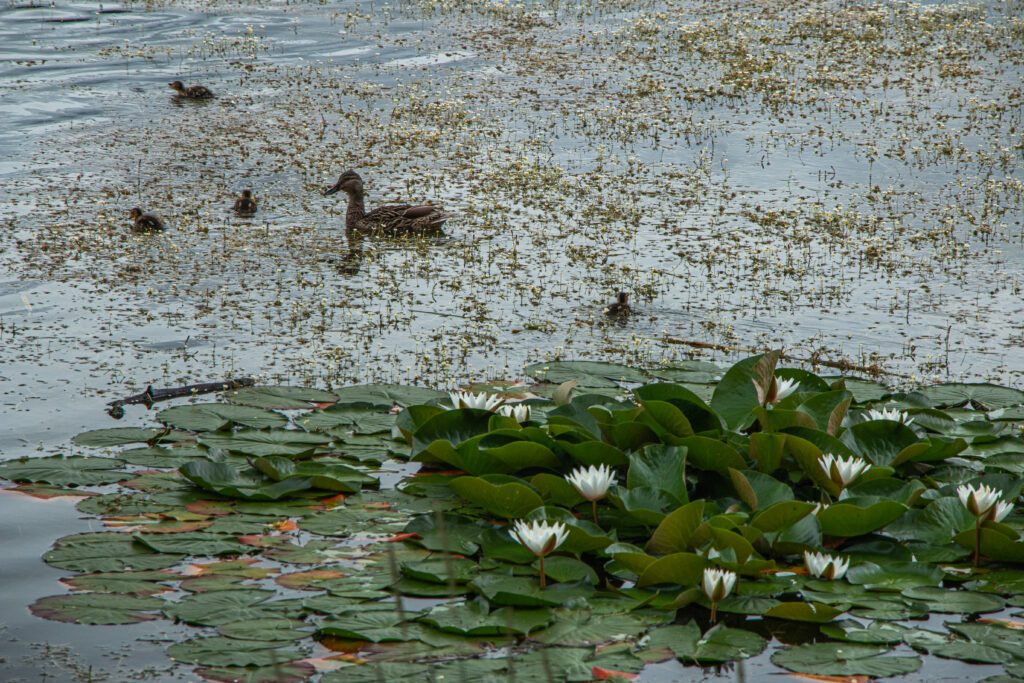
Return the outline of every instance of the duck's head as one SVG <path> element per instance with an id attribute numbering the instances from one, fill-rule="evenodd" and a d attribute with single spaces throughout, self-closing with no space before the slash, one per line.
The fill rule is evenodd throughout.
<path id="1" fill-rule="evenodd" d="M 245 199 L 250 199 L 252 195 L 252 191 L 250 189 L 246 189 L 241 191 L 241 197 Z"/>
<path id="2" fill-rule="evenodd" d="M 624 291 L 620 291 L 617 295 L 617 300 L 620 305 L 627 305 L 628 301 L 628 292 Z"/>
<path id="3" fill-rule="evenodd" d="M 176 80 L 168 84 L 168 86 L 175 90 L 180 92 L 180 91 L 184 90 L 184 86 L 182 82 L 178 80 Z"/>
<path id="4" fill-rule="evenodd" d="M 137 207 L 130 209 L 130 216 L 132 219 L 136 219 L 140 217 L 142 213 L 141 209 Z"/>
<path id="5" fill-rule="evenodd" d="M 339 178 L 336 184 L 323 192 L 325 196 L 333 194 L 341 190 L 351 195 L 353 194 L 361 196 L 363 193 L 363 187 L 361 177 L 353 170 L 346 170 Z"/>

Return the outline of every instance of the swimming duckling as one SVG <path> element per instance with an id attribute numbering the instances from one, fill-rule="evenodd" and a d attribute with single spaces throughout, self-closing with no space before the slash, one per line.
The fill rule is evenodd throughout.
<path id="1" fill-rule="evenodd" d="M 624 316 L 630 314 L 631 309 L 628 303 L 628 292 L 622 291 L 617 294 L 617 302 L 613 303 L 606 307 L 604 311 L 605 315 L 614 317 L 619 316 Z"/>
<path id="2" fill-rule="evenodd" d="M 214 96 L 212 91 L 206 87 L 201 85 L 194 85 L 185 87 L 181 81 L 177 80 L 167 84 L 177 92 L 178 96 L 196 99 L 210 98 Z"/>
<path id="3" fill-rule="evenodd" d="M 133 221 L 132 230 L 136 232 L 156 232 L 163 231 L 165 227 L 158 217 L 152 214 L 143 214 L 140 208 L 136 207 L 130 210 L 130 216 Z"/>
<path id="4" fill-rule="evenodd" d="M 251 189 L 246 189 L 242 191 L 241 196 L 236 199 L 234 203 L 233 209 L 238 215 L 248 216 L 257 212 L 257 200 L 253 197 Z"/>
<path id="5" fill-rule="evenodd" d="M 439 207 L 431 205 L 421 205 L 399 204 L 380 206 L 369 212 L 364 211 L 364 191 L 361 177 L 354 170 L 348 170 L 341 175 L 337 183 L 324 191 L 324 195 L 328 196 L 342 190 L 348 195 L 348 206 L 346 214 L 346 228 L 352 230 L 373 231 L 391 233 L 437 232 L 447 219 L 449 215 Z"/>

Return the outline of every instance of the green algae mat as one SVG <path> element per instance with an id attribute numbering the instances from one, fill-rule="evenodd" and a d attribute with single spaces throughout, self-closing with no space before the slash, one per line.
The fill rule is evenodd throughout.
<path id="1" fill-rule="evenodd" d="M 779 670 L 823 676 L 890 677 L 918 671 L 923 655 L 1004 667 L 1001 682 L 1024 676 L 1024 543 L 1024 517 L 1018 507 L 1024 469 L 1024 391 L 985 384 L 946 384 L 898 394 L 875 382 L 777 367 L 778 353 L 745 358 L 728 370 L 702 361 L 649 370 L 596 362 L 557 362 L 526 368 L 537 384 L 480 384 L 458 394 L 389 384 L 326 391 L 291 387 L 251 387 L 228 393 L 222 402 L 180 405 L 155 413 L 159 426 L 88 431 L 73 442 L 90 454 L 0 462 L 0 475 L 33 495 L 79 494 L 78 510 L 101 519 L 107 530 L 60 538 L 42 560 L 67 572 L 68 591 L 38 600 L 30 609 L 44 619 L 109 626 L 163 618 L 195 627 L 194 636 L 167 648 L 168 658 L 195 666 L 197 676 L 216 681 L 576 681 L 634 679 L 648 665 L 676 660 L 681 667 L 705 667 L 766 654 Z"/>

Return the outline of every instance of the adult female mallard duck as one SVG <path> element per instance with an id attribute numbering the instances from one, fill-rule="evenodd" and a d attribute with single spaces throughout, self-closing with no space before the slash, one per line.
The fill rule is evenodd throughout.
<path id="1" fill-rule="evenodd" d="M 341 174 L 337 183 L 323 192 L 326 197 L 341 190 L 348 194 L 348 206 L 346 214 L 346 228 L 350 230 L 372 231 L 391 233 L 416 233 L 437 232 L 449 216 L 440 207 L 429 205 L 396 204 L 380 206 L 369 212 L 365 212 L 364 201 L 365 194 L 361 177 L 352 169 Z"/>
<path id="2" fill-rule="evenodd" d="M 257 201 L 252 195 L 252 191 L 248 189 L 242 190 L 241 197 L 236 198 L 233 209 L 237 214 L 244 216 L 248 216 L 256 213 L 258 206 Z"/>
<path id="3" fill-rule="evenodd" d="M 618 293 L 616 302 L 609 305 L 605 308 L 604 313 L 609 316 L 615 317 L 628 315 L 631 311 L 631 309 L 628 303 L 628 292 L 622 291 Z"/>
<path id="4" fill-rule="evenodd" d="M 130 216 L 133 222 L 132 226 L 132 230 L 136 232 L 158 232 L 164 230 L 165 227 L 159 218 L 152 214 L 143 214 L 140 208 L 136 207 L 130 210 Z"/>
<path id="5" fill-rule="evenodd" d="M 197 99 L 211 98 L 214 97 L 213 92 L 206 87 L 201 85 L 194 85 L 185 87 L 181 81 L 177 80 L 167 84 L 177 92 L 178 96 L 183 97 Z"/>

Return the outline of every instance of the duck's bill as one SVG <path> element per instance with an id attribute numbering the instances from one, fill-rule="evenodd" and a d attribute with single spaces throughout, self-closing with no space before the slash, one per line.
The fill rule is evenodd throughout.
<path id="1" fill-rule="evenodd" d="M 341 189 L 341 185 L 342 184 L 338 183 L 333 186 L 328 188 L 323 191 L 323 195 L 326 196 L 332 195 Z"/>

